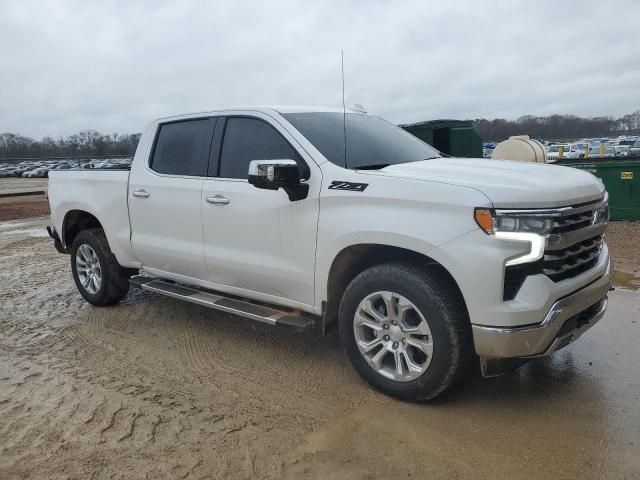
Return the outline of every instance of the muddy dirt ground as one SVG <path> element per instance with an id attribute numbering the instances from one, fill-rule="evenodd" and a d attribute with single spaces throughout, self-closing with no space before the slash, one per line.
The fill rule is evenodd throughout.
<path id="1" fill-rule="evenodd" d="M 36 217 L 49 215 L 49 206 L 46 194 L 48 190 L 48 178 L 11 178 L 0 178 L 0 221 Z M 36 195 L 27 195 L 29 194 L 40 193 Z"/>
<path id="2" fill-rule="evenodd" d="M 0 221 L 12 220 L 26 218 L 45 216 L 50 214 L 48 200 L 45 195 L 28 195 L 30 196 L 0 197 Z"/>
<path id="3" fill-rule="evenodd" d="M 363 383 L 351 368 L 334 332 L 326 337 L 272 328 L 164 297 L 132 291 L 121 305 L 98 309 L 83 302 L 71 279 L 68 257 L 55 252 L 49 239 L 41 237 L 44 218 L 0 223 L 0 479 L 177 478 L 311 478 L 315 479 L 462 478 L 499 479 L 527 478 L 640 479 L 640 293 L 633 289 L 618 288 L 611 293 L 608 315 L 582 339 L 548 359 L 537 360 L 508 375 L 493 379 L 470 378 L 463 388 L 435 403 L 420 405 L 402 403 L 379 394 Z"/>

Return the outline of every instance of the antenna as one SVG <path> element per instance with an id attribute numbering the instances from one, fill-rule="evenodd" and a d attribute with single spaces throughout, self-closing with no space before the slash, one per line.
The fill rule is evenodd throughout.
<path id="1" fill-rule="evenodd" d="M 346 122 L 346 115 L 345 92 L 345 88 L 344 65 L 344 53 L 341 49 L 341 64 L 342 86 L 342 95 L 343 117 L 343 125 L 344 147 L 344 163 L 345 169 L 347 166 L 347 145 Z"/>

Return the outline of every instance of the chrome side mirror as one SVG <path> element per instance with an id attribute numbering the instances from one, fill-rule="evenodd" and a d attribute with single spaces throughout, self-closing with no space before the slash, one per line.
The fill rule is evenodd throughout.
<path id="1" fill-rule="evenodd" d="M 276 190 L 283 188 L 291 201 L 295 201 L 307 198 L 309 186 L 305 183 L 301 183 L 301 179 L 298 165 L 294 160 L 288 159 L 276 159 L 274 160 L 257 160 L 251 161 L 249 165 L 248 182 L 258 188 L 270 190 Z"/>

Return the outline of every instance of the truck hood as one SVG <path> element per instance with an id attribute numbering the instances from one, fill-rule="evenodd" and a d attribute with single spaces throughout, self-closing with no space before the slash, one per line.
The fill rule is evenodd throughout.
<path id="1" fill-rule="evenodd" d="M 513 161 L 464 158 L 441 158 L 389 166 L 377 171 L 366 171 L 369 173 L 395 177 L 452 184 L 476 189 L 485 194 L 493 203 L 496 208 L 549 208 L 573 205 L 601 199 L 605 189 L 601 181 L 591 174 L 574 168 L 555 165 Z"/>

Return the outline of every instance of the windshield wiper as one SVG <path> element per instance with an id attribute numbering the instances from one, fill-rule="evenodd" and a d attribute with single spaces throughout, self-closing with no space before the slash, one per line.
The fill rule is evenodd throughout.
<path id="1" fill-rule="evenodd" d="M 374 164 L 359 166 L 355 168 L 358 170 L 375 170 L 382 169 L 391 165 L 392 164 L 386 163 L 387 164 L 383 163 L 379 164 Z"/>

